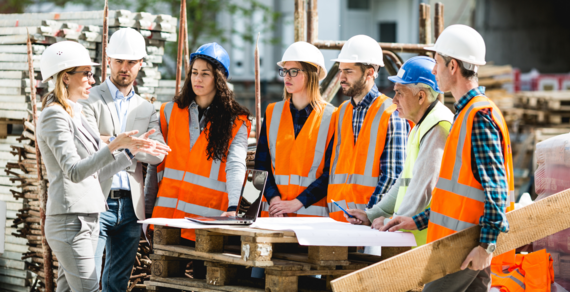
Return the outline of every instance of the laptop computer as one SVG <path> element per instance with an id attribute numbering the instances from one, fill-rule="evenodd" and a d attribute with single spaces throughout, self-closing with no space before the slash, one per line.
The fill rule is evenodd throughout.
<path id="1" fill-rule="evenodd" d="M 242 187 L 241 194 L 237 208 L 237 212 L 236 216 L 226 217 L 219 216 L 203 217 L 185 217 L 187 219 L 198 223 L 216 225 L 250 225 L 256 220 L 260 212 L 261 204 L 262 199 L 268 174 L 267 171 L 255 170 L 247 170 Z"/>

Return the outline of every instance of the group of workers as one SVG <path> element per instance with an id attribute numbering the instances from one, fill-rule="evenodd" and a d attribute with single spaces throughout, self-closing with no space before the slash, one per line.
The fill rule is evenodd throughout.
<path id="1" fill-rule="evenodd" d="M 284 83 L 284 100 L 267 106 L 256 151 L 255 169 L 269 171 L 260 215 L 277 217 L 320 216 L 386 231 L 408 230 L 413 232 L 419 246 L 475 225 L 481 225 L 480 245 L 473 249 L 458 272 L 426 285 L 424 291 L 487 291 L 490 287 L 490 264 L 498 235 L 510 229 L 504 213 L 512 208 L 514 191 L 510 140 L 505 121 L 495 104 L 484 95 L 484 88 L 478 87 L 477 68 L 485 63 L 485 43 L 473 28 L 454 24 L 444 30 L 433 48 L 434 58 L 421 56 L 410 58 L 390 80 L 395 83 L 393 99 L 381 93 L 375 84 L 379 69 L 384 66 L 382 51 L 377 41 L 360 34 L 348 40 L 335 61 L 339 63 L 342 92 L 351 98 L 336 108 L 321 97 L 318 83 L 328 75 L 323 55 L 315 46 L 302 41 L 292 44 L 277 64 Z M 47 48 L 41 57 L 41 71 L 44 83 L 53 78 L 56 88 L 44 98 L 42 112 L 38 122 L 37 141 L 46 166 L 49 182 L 45 232 L 47 240 L 59 262 L 57 291 L 98 291 L 100 281 L 104 291 L 125 291 L 136 255 L 141 229 L 137 221 L 150 217 L 167 218 L 235 215 L 246 170 L 247 142 L 251 128 L 250 111 L 236 101 L 227 83 L 230 73 L 230 60 L 226 50 L 216 43 L 205 44 L 193 53 L 182 90 L 169 103 L 163 103 L 158 114 L 152 105 L 135 93 L 134 85 L 146 54 L 144 38 L 135 29 L 123 28 L 112 34 L 107 51 L 111 76 L 93 88 L 93 64 L 85 47 L 73 42 L 59 42 Z M 455 115 L 437 99 L 444 92 L 451 92 L 455 100 Z M 180 233 L 185 244 L 194 245 L 195 232 L 185 229 Z M 142 163 L 148 164 L 147 177 L 143 178 Z M 347 210 L 348 216 L 333 201 Z"/>

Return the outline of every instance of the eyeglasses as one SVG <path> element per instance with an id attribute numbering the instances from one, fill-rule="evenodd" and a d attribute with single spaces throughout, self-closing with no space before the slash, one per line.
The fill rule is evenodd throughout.
<path id="1" fill-rule="evenodd" d="M 286 70 L 288 69 L 281 69 L 283 68 L 279 69 L 279 76 L 284 77 L 285 77 L 288 73 L 290 77 L 296 77 L 300 71 L 304 71 L 306 70 L 296 69 L 292 69 Z"/>
<path id="2" fill-rule="evenodd" d="M 83 73 L 83 75 L 89 79 L 91 79 L 92 78 L 94 74 L 90 71 L 71 71 L 66 73 L 72 74 L 79 73 Z"/>

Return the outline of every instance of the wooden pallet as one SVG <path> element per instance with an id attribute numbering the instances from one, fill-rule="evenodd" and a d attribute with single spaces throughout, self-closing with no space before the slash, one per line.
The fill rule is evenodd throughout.
<path id="1" fill-rule="evenodd" d="M 199 291 L 264 291 L 295 291 L 306 289 L 317 291 L 330 290 L 330 281 L 337 278 L 410 249 L 411 248 L 383 248 L 382 257 L 349 252 L 349 247 L 314 246 L 304 247 L 299 245 L 294 233 L 289 231 L 274 231 L 246 228 L 213 228 L 206 230 L 196 230 L 196 246 L 192 247 L 180 245 L 180 229 L 155 226 L 154 239 L 154 254 L 151 258 L 153 262 L 151 281 L 145 282 L 148 290 L 166 288 Z M 207 271 L 205 280 L 190 279 L 184 278 L 184 265 L 191 260 L 204 260 Z M 265 268 L 265 281 L 251 278 L 251 267 Z M 303 284 L 307 276 L 321 275 L 319 285 L 307 287 Z M 311 278 L 313 282 L 318 280 Z"/>

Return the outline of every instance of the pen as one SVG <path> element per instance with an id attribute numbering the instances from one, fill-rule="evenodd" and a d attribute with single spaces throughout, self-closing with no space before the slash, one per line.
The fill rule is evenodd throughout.
<path id="1" fill-rule="evenodd" d="M 355 218 L 354 216 L 350 214 L 342 207 L 336 202 L 335 201 L 331 199 L 332 202 L 338 207 L 350 218 Z M 347 207 L 348 209 L 348 206 Z"/>

